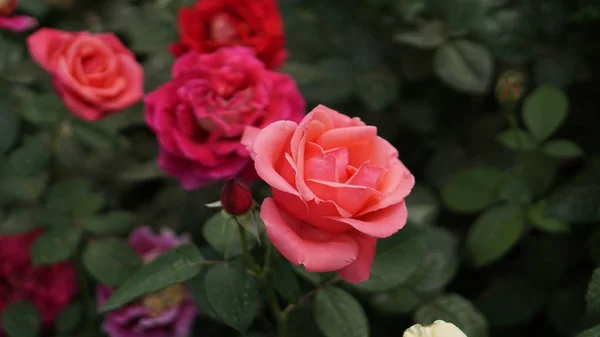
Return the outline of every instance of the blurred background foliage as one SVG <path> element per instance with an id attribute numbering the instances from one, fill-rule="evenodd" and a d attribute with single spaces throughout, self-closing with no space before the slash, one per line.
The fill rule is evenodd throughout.
<path id="1" fill-rule="evenodd" d="M 289 57 L 282 70 L 295 78 L 310 108 L 321 103 L 377 126 L 381 135 L 397 147 L 402 160 L 417 178 L 417 185 L 409 198 L 409 224 L 398 235 L 381 241 L 370 281 L 344 288 L 357 296 L 368 316 L 372 337 L 399 336 L 414 321 L 424 324 L 439 318 L 457 324 L 469 337 L 546 335 L 591 337 L 600 335 L 600 194 L 599 132 L 600 62 L 600 4 L 593 0 L 281 0 Z M 141 104 L 94 124 L 70 118 L 59 98 L 53 94 L 49 77 L 28 58 L 23 42 L 26 34 L 1 33 L 0 40 L 0 234 L 18 233 L 37 227 L 49 228 L 33 247 L 33 260 L 40 265 L 73 258 L 88 272 L 84 283 L 91 287 L 95 280 L 119 286 L 139 264 L 122 239 L 135 225 L 168 226 L 191 234 L 207 256 L 239 253 L 222 238 L 236 233 L 219 233 L 210 225 L 214 211 L 202 205 L 218 199 L 219 184 L 193 192 L 185 192 L 156 167 L 157 142 L 144 124 Z M 42 25 L 68 30 L 113 31 L 136 53 L 145 70 L 147 92 L 168 80 L 173 60 L 166 47 L 177 37 L 176 11 L 192 0 L 20 0 L 20 11 L 36 16 Z M 89 288 L 59 319 L 56 336 L 96 336 L 97 319 Z M 290 332 L 291 336 L 321 336 L 309 300 L 291 313 Z M 325 279 L 296 270 L 282 297 L 295 299 Z M 205 316 L 197 322 L 194 336 L 236 336 L 236 332 Z M 106 279 L 105 267 L 112 261 L 122 261 Z M 256 195 L 268 196 L 267 187 L 256 185 Z"/>

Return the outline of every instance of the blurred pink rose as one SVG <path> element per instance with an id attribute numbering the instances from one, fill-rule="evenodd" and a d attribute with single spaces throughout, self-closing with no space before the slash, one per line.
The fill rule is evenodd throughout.
<path id="1" fill-rule="evenodd" d="M 6 29 L 10 30 L 14 32 L 22 32 L 30 29 L 35 27 L 39 24 L 36 19 L 30 16 L 12 15 L 12 12 L 17 8 L 18 4 L 17 0 L 0 0 L 0 28 Z"/>
<path id="2" fill-rule="evenodd" d="M 138 102 L 143 97 L 143 69 L 136 60 L 132 52 L 125 47 L 113 33 L 92 34 L 88 32 L 70 32 L 47 28 L 43 28 L 28 37 L 27 42 L 30 54 L 37 63 L 53 76 L 53 82 L 55 89 L 67 107 L 76 115 L 85 120 L 98 120 L 110 114 L 118 112 Z"/>
<path id="3" fill-rule="evenodd" d="M 105 315 L 102 327 L 103 331 L 110 337 L 189 337 L 190 330 L 197 315 L 197 310 L 184 284 L 177 284 L 158 292 L 145 295 L 137 301 L 124 306 Z M 159 234 L 154 234 L 149 227 L 138 227 L 129 236 L 129 243 L 142 258 L 147 262 L 151 261 L 164 252 L 178 245 L 192 241 L 187 235 L 179 237 L 171 230 L 166 228 L 161 230 Z M 97 300 L 98 308 L 101 308 L 111 295 L 114 290 L 100 283 L 97 287 Z"/>
<path id="4" fill-rule="evenodd" d="M 145 97 L 145 111 L 147 124 L 156 134 L 160 145 L 159 166 L 171 175 L 177 177 L 184 188 L 192 190 L 214 181 L 241 175 L 243 179 L 256 176 L 248 153 L 240 141 L 245 126 L 264 127 L 275 121 L 284 120 L 300 121 L 304 115 L 305 103 L 294 82 L 289 76 L 266 69 L 264 64 L 256 58 L 252 50 L 245 47 L 226 47 L 209 54 L 188 53 L 176 60 L 172 72 L 173 79 Z"/>
<path id="5" fill-rule="evenodd" d="M 296 265 L 303 264 L 308 272 L 337 271 L 344 280 L 351 282 L 362 282 L 369 278 L 375 252 L 377 239 L 391 236 L 404 226 L 407 220 L 407 209 L 404 199 L 410 193 L 415 181 L 413 176 L 398 158 L 398 151 L 389 143 L 377 135 L 377 127 L 365 125 L 359 118 L 351 118 L 321 105 L 307 115 L 299 125 L 290 121 L 275 122 L 260 131 L 249 129 L 244 136 L 243 143 L 248 145 L 253 158 L 258 175 L 272 187 L 273 198 L 266 198 L 261 207 L 261 217 L 265 224 L 268 237 L 276 248 L 291 262 Z"/>
<path id="6" fill-rule="evenodd" d="M 31 302 L 39 311 L 45 328 L 50 328 L 61 311 L 71 302 L 77 291 L 77 280 L 74 268 L 68 261 L 50 265 L 38 266 L 32 266 L 30 250 L 33 243 L 43 231 L 37 230 L 29 233 L 14 235 L 0 235 L 0 318 L 3 311 L 9 304 L 23 300 Z M 0 337 L 4 334 L 0 319 Z"/>

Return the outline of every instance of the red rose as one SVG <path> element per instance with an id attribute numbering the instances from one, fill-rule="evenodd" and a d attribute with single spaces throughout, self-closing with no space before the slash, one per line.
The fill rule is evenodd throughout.
<path id="1" fill-rule="evenodd" d="M 46 327 L 50 326 L 58 315 L 70 302 L 76 291 L 77 281 L 73 266 L 66 262 L 50 265 L 36 267 L 32 266 L 30 255 L 30 248 L 35 239 L 40 235 L 39 231 L 19 235 L 6 235 L 0 236 L 0 318 L 3 311 L 10 303 L 25 300 L 36 306 L 40 313 L 42 321 Z M 0 325 L 0 336 L 3 329 Z"/>
<path id="2" fill-rule="evenodd" d="M 266 69 L 263 63 L 256 58 L 252 50 L 244 47 L 228 47 L 209 54 L 188 53 L 176 61 L 172 69 L 173 79 L 144 97 L 146 123 L 156 134 L 160 145 L 159 166 L 168 173 L 178 179 L 185 189 L 195 189 L 214 181 L 241 175 L 245 180 L 256 176 L 248 151 L 240 142 L 245 126 L 251 126 L 261 129 L 273 122 L 281 120 L 300 121 L 304 115 L 305 103 L 294 81 L 289 76 Z"/>
<path id="3" fill-rule="evenodd" d="M 279 9 L 275 0 L 200 0 L 191 8 L 180 8 L 178 19 L 179 33 L 180 37 L 179 42 L 171 45 L 170 49 L 174 56 L 178 57 L 191 50 L 201 53 L 207 53 L 225 46 L 240 45 L 247 46 L 255 50 L 258 57 L 271 69 L 279 67 L 284 61 L 287 55 L 284 49 L 284 27 Z"/>
<path id="4" fill-rule="evenodd" d="M 55 89 L 67 107 L 77 116 L 86 120 L 98 120 L 112 113 L 118 112 L 138 102 L 143 97 L 143 70 L 132 52 L 127 49 L 113 33 L 92 34 L 88 32 L 70 32 L 47 28 L 43 28 L 28 37 L 27 42 L 31 56 L 43 68 L 52 75 Z"/>

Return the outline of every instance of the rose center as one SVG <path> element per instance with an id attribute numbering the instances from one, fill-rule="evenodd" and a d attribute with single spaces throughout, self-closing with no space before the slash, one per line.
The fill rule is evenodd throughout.
<path id="1" fill-rule="evenodd" d="M 213 41 L 220 43 L 224 43 L 229 42 L 236 40 L 238 34 L 236 28 L 229 15 L 224 13 L 220 13 L 213 18 L 210 25 L 210 35 Z"/>
<path id="2" fill-rule="evenodd" d="M 91 74 L 103 72 L 106 68 L 106 61 L 104 57 L 98 56 L 87 56 L 82 59 L 82 65 L 83 69 L 86 74 Z"/>
<path id="3" fill-rule="evenodd" d="M 160 291 L 144 295 L 141 299 L 141 304 L 150 311 L 152 316 L 157 316 L 170 309 L 179 306 L 186 299 L 186 291 L 183 284 L 177 284 Z"/>

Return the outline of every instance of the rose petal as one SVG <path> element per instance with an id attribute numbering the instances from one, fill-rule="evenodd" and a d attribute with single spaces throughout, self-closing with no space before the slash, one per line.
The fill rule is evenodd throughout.
<path id="1" fill-rule="evenodd" d="M 287 121 L 278 121 L 266 127 L 256 136 L 252 145 L 252 152 L 256 153 L 254 158 L 256 170 L 259 176 L 268 184 L 273 188 L 298 196 L 298 192 L 273 168 L 283 154 L 297 125 L 295 122 Z"/>
<path id="2" fill-rule="evenodd" d="M 383 209 L 373 212 L 364 215 L 356 218 L 330 217 L 331 220 L 333 220 L 348 224 L 358 231 L 373 237 L 382 238 L 388 237 L 394 234 L 406 224 L 407 218 L 407 208 L 405 203 L 403 200 L 401 203 L 395 204 Z"/>
<path id="3" fill-rule="evenodd" d="M 33 59 L 43 68 L 50 73 L 53 73 L 55 69 L 54 63 L 56 60 L 56 54 L 61 51 L 65 43 L 73 38 L 73 34 L 60 30 L 48 28 L 41 28 L 27 38 L 28 49 Z"/>
<path id="4" fill-rule="evenodd" d="M 289 216 L 277 207 L 275 201 L 271 198 L 266 198 L 263 203 L 261 209 L 261 218 L 264 222 L 269 238 L 278 251 L 294 265 L 304 265 L 308 272 L 325 272 L 337 270 L 347 266 L 357 259 L 359 245 L 350 235 L 342 234 L 333 234 L 323 231 Z"/>
<path id="5" fill-rule="evenodd" d="M 14 32 L 21 32 L 37 27 L 38 23 L 34 17 L 26 16 L 21 16 L 16 15 L 9 17 L 0 17 L 0 28 L 4 28 L 10 30 Z"/>
<path id="6" fill-rule="evenodd" d="M 338 271 L 339 276 L 347 282 L 356 283 L 364 282 L 369 279 L 372 265 L 375 258 L 377 238 L 359 234 L 355 234 L 354 239 L 359 243 L 359 251 L 357 259 L 349 265 Z"/>

